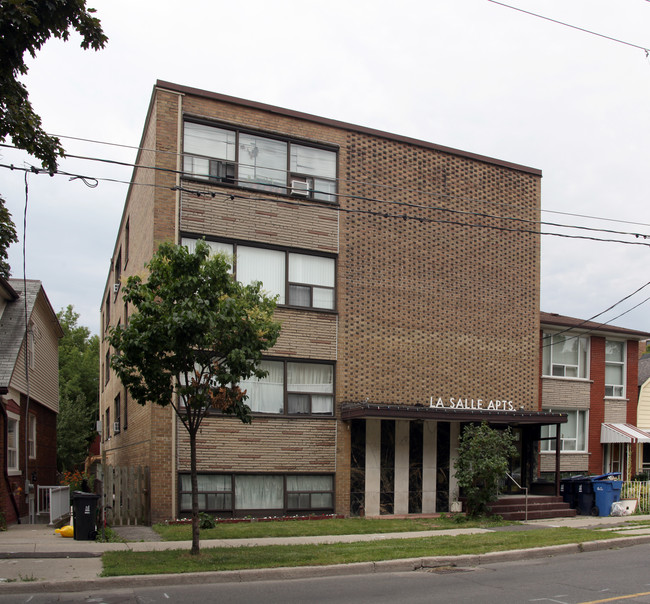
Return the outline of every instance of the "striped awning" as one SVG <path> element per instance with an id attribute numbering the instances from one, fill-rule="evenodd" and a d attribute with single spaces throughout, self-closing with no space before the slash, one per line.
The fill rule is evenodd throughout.
<path id="1" fill-rule="evenodd" d="M 601 443 L 628 443 L 632 444 L 641 443 L 650 443 L 650 433 L 630 424 L 624 423 L 603 423 L 601 426 Z"/>

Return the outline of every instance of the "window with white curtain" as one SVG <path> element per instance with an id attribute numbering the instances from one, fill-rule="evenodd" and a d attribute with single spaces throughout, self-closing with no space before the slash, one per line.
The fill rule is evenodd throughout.
<path id="1" fill-rule="evenodd" d="M 259 475 L 239 475 L 235 476 L 235 509 L 242 510 L 284 509 L 284 485 L 283 476 L 279 475 L 269 475 L 261 474 Z"/>
<path id="2" fill-rule="evenodd" d="M 237 258 L 236 271 L 237 280 L 246 285 L 256 281 L 262 282 L 263 290 L 271 296 L 278 296 L 277 304 L 285 304 L 285 299 L 286 265 L 285 252 L 238 245 L 236 254 Z"/>
<path id="3" fill-rule="evenodd" d="M 19 421 L 17 416 L 8 415 L 7 453 L 7 470 L 12 473 L 16 473 L 19 472 L 19 450 L 18 446 L 19 436 Z"/>
<path id="4" fill-rule="evenodd" d="M 287 194 L 330 202 L 336 202 L 337 153 L 333 150 L 310 146 L 303 143 L 277 139 L 253 133 L 187 121 L 184 125 L 183 169 L 186 176 L 263 190 L 278 194 Z"/>
<path id="5" fill-rule="evenodd" d="M 197 474 L 199 510 L 230 516 L 242 515 L 255 512 L 268 513 L 289 513 L 310 512 L 315 510 L 331 512 L 334 506 L 334 483 L 333 476 L 329 474 L 315 475 L 299 474 Z M 179 506 L 181 512 L 191 512 L 191 478 L 189 473 L 179 474 Z"/>
<path id="6" fill-rule="evenodd" d="M 292 306 L 316 309 L 335 310 L 335 258 L 300 253 L 206 240 L 213 253 L 222 252 L 230 259 L 234 258 L 234 270 L 237 280 L 244 284 L 260 281 L 264 292 L 272 296 L 277 296 L 277 303 L 281 305 L 287 304 Z M 191 251 L 195 249 L 197 238 L 182 237 L 181 243 Z"/>
<path id="7" fill-rule="evenodd" d="M 329 309 L 334 309 L 335 264 L 334 259 L 330 258 L 294 253 L 289 253 L 289 304 L 299 306 Z"/>
<path id="8" fill-rule="evenodd" d="M 560 431 L 561 452 L 583 452 L 587 451 L 588 414 L 587 410 L 566 410 L 550 409 L 546 411 L 565 413 L 568 417 L 566 424 L 559 424 Z M 547 426 L 542 426 L 541 434 L 542 438 L 552 438 L 552 440 L 541 440 L 541 451 L 555 451 L 555 439 L 557 432 L 557 425 Z"/>
<path id="9" fill-rule="evenodd" d="M 240 388 L 246 391 L 247 397 L 246 404 L 250 407 L 251 411 L 257 413 L 280 414 L 284 413 L 284 363 L 280 361 L 272 361 L 264 360 L 259 363 L 259 368 L 268 372 L 267 376 L 261 379 L 254 377 L 240 381 Z"/>
<path id="10" fill-rule="evenodd" d="M 607 340 L 605 347 L 605 397 L 622 398 L 625 396 L 625 347 L 624 342 Z"/>
<path id="11" fill-rule="evenodd" d="M 264 379 L 252 378 L 240 381 L 240 388 L 246 391 L 248 398 L 246 403 L 254 413 L 302 415 L 333 415 L 334 390 L 333 381 L 334 368 L 333 364 L 287 361 L 263 360 L 259 367 L 269 373 Z"/>

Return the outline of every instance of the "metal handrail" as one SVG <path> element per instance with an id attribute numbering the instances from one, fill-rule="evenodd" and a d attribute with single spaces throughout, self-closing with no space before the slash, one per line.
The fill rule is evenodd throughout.
<path id="1" fill-rule="evenodd" d="M 522 487 L 512 475 L 507 472 L 506 471 L 506 476 L 511 479 L 514 484 L 520 489 L 523 489 L 525 492 L 525 521 L 529 520 L 528 519 L 528 487 Z"/>

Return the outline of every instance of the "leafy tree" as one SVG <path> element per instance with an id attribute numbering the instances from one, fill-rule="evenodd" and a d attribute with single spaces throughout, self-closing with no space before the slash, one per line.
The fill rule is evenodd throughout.
<path id="1" fill-rule="evenodd" d="M 4 199 L 0 195 L 0 275 L 8 279 L 10 275 L 10 267 L 8 261 L 8 249 L 11 244 L 18 241 L 16 230 L 9 211 L 6 208 Z"/>
<path id="2" fill-rule="evenodd" d="M 458 485 L 463 489 L 467 502 L 467 511 L 469 516 L 474 517 L 487 514 L 489 504 L 495 501 L 498 497 L 498 484 L 508 470 L 510 459 L 517 453 L 514 445 L 515 437 L 510 428 L 503 431 L 491 428 L 486 422 L 480 424 L 470 424 L 465 427 L 459 440 L 458 457 L 455 463 L 455 475 L 458 481 Z"/>
<path id="3" fill-rule="evenodd" d="M 86 8 L 86 0 L 3 0 L 0 9 L 0 140 L 10 137 L 16 147 L 25 150 L 41 161 L 44 168 L 53 173 L 57 168 L 57 158 L 65 154 L 58 138 L 50 136 L 42 129 L 40 117 L 33 110 L 25 85 L 18 81 L 18 77 L 26 75 L 28 71 L 24 58 L 25 52 L 35 57 L 37 52 L 51 36 L 68 41 L 71 27 L 82 36 L 81 46 L 85 49 L 91 48 L 98 50 L 104 47 L 108 39 L 103 32 L 99 19 L 93 16 L 94 9 Z"/>
<path id="4" fill-rule="evenodd" d="M 60 404 L 57 422 L 57 452 L 58 466 L 61 471 L 70 470 L 85 460 L 89 445 L 96 435 L 95 424 L 98 412 L 99 380 L 99 339 L 97 335 L 92 335 L 87 327 L 78 325 L 79 314 L 75 312 L 72 305 L 56 313 L 64 334 L 59 343 L 59 396 Z"/>
<path id="5" fill-rule="evenodd" d="M 189 434 L 192 494 L 192 554 L 199 554 L 199 520 L 196 437 L 203 420 L 212 409 L 237 417 L 246 424 L 251 422 L 250 408 L 245 404 L 246 393 L 238 387 L 239 382 L 252 376 L 263 377 L 268 373 L 259 368 L 262 352 L 273 346 L 279 334 L 280 324 L 272 320 L 276 301 L 261 292 L 261 283 L 244 286 L 233 278 L 227 259 L 221 255 L 210 256 L 209 246 L 199 241 L 193 253 L 183 246 L 162 244 L 148 265 L 149 274 L 146 283 L 140 276 L 130 276 L 123 288 L 123 298 L 136 308 L 126 326 L 117 326 L 110 331 L 109 341 L 116 351 L 111 360 L 111 365 L 136 402 L 143 405 L 151 402 L 163 406 L 171 405 Z"/>

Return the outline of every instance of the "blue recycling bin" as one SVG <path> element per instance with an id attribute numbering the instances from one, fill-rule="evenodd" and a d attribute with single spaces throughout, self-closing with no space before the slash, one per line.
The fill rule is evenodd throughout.
<path id="1" fill-rule="evenodd" d="M 623 482 L 624 481 L 613 478 L 622 476 L 620 472 L 616 472 L 594 477 L 592 476 L 594 501 L 591 513 L 594 516 L 609 516 L 611 512 L 612 503 L 619 501 Z"/>

